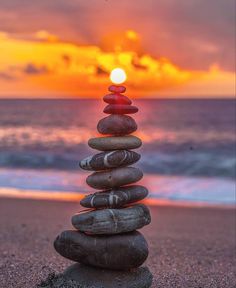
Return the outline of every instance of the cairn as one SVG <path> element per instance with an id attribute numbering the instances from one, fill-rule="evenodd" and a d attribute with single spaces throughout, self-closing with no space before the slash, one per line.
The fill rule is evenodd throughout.
<path id="1" fill-rule="evenodd" d="M 141 139 L 130 134 L 137 130 L 137 125 L 134 119 L 126 114 L 138 113 L 138 108 L 134 106 L 129 98 L 122 94 L 127 89 L 123 86 L 111 85 L 108 90 L 112 93 L 104 96 L 103 100 L 108 104 L 103 112 L 110 115 L 100 120 L 97 126 L 98 132 L 108 136 L 89 139 L 88 144 L 91 148 L 101 151 L 79 162 L 83 170 L 96 171 L 87 177 L 86 181 L 89 186 L 100 191 L 84 197 L 79 204 L 89 209 L 72 216 L 72 224 L 76 230 L 63 231 L 55 240 L 54 244 L 55 250 L 63 256 L 81 264 L 74 264 L 64 272 L 65 277 L 76 281 L 81 287 L 108 288 L 147 288 L 151 286 L 152 276 L 147 267 L 140 267 L 148 257 L 148 245 L 142 234 L 136 230 L 150 223 L 151 219 L 148 208 L 143 204 L 133 204 L 143 199 L 148 195 L 148 190 L 140 185 L 132 185 L 143 177 L 143 173 L 139 168 L 129 167 L 140 159 L 140 155 L 132 150 L 139 148 L 142 144 Z"/>

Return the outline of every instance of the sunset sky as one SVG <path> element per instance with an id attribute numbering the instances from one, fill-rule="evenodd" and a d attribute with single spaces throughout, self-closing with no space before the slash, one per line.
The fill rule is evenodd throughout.
<path id="1" fill-rule="evenodd" d="M 106 86 L 110 84 L 109 73 L 113 68 L 118 67 L 124 68 L 128 77 L 126 85 L 132 95 L 139 97 L 227 97 L 235 95 L 235 78 L 234 74 L 235 64 L 235 0 L 160 0 L 156 1 L 150 0 L 89 0 L 42 0 L 38 1 L 20 0 L 0 0 L 0 97 L 98 97 L 106 93 Z"/>

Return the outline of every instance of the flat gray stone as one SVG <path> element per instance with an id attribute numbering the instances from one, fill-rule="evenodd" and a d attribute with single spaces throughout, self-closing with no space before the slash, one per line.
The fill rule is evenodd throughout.
<path id="1" fill-rule="evenodd" d="M 141 266 L 148 257 L 148 246 L 146 241 L 142 234 L 137 231 L 115 235 L 87 235 L 83 232 L 68 230 L 61 233 L 54 242 L 54 246 L 57 252 L 64 257 L 73 261 L 92 266 L 114 270 L 127 270 Z"/>
<path id="2" fill-rule="evenodd" d="M 96 189 L 107 189 L 114 188 L 134 183 L 140 180 L 143 176 L 143 174 L 141 170 L 137 168 L 131 167 L 124 167 L 120 168 L 116 168 L 111 170 L 99 172 L 95 172 L 87 177 L 86 181 L 89 186 Z"/>
<path id="3" fill-rule="evenodd" d="M 141 139 L 135 136 L 131 135 L 129 136 L 115 136 L 101 137 L 93 138 L 89 139 L 88 144 L 91 148 L 96 149 L 102 151 L 116 150 L 129 149 L 135 149 L 139 148 L 142 144 L 142 143 Z"/>
<path id="4" fill-rule="evenodd" d="M 92 210 L 88 212 L 82 212 L 77 214 L 72 217 L 72 225 L 80 231 L 85 232 L 91 234 L 117 234 L 121 233 L 130 232 L 141 228 L 151 222 L 151 218 L 149 210 L 145 205 L 141 204 L 136 205 L 120 209 L 108 209 Z"/>
<path id="5" fill-rule="evenodd" d="M 113 188 L 112 190 L 108 190 L 99 192 L 85 196 L 80 202 L 80 203 L 83 207 L 90 208 L 119 208 L 127 204 L 142 200 L 143 199 L 148 195 L 148 191 L 145 187 L 138 185 L 134 185 L 130 186 L 125 186 L 117 188 Z"/>
<path id="6" fill-rule="evenodd" d="M 103 170 L 130 165 L 135 163 L 139 160 L 141 156 L 137 153 L 133 151 L 123 150 L 116 150 L 114 151 L 104 152 L 90 156 L 82 160 L 81 160 L 79 164 L 82 169 L 87 170 L 91 170 L 98 171 Z"/>
<path id="7" fill-rule="evenodd" d="M 92 288 L 90 287 L 97 288 L 147 288 L 151 287 L 153 277 L 151 273 L 147 267 L 141 267 L 127 271 L 115 271 L 102 269 L 84 265 L 76 263 L 67 268 L 64 272 L 63 275 L 65 279 L 71 280 L 85 288 Z"/>
<path id="8" fill-rule="evenodd" d="M 134 119 L 131 117 L 127 115 L 116 115 L 114 114 L 104 118 L 99 121 L 97 127 L 98 132 L 102 134 L 119 135 L 127 135 L 132 133 L 136 131 L 137 129 L 137 125 Z"/>
<path id="9" fill-rule="evenodd" d="M 129 105 L 113 104 L 109 104 L 104 108 L 103 112 L 107 114 L 133 114 L 138 112 L 138 108 L 135 106 Z"/>
<path id="10" fill-rule="evenodd" d="M 132 102 L 129 98 L 124 95 L 120 94 L 108 94 L 103 97 L 104 102 L 111 104 L 124 104 L 128 105 L 132 104 Z"/>

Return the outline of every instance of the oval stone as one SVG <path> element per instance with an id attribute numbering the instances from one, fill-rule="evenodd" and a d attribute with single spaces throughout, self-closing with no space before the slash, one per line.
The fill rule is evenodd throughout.
<path id="1" fill-rule="evenodd" d="M 103 112 L 107 114 L 133 114 L 138 112 L 138 108 L 136 106 L 128 105 L 113 104 L 109 104 L 104 108 Z"/>
<path id="2" fill-rule="evenodd" d="M 127 204 L 142 200 L 143 199 L 148 195 L 148 191 L 145 187 L 138 185 L 133 185 L 131 186 L 125 186 L 104 191 L 98 192 L 85 196 L 80 202 L 80 203 L 83 207 L 90 208 L 119 208 Z"/>
<path id="3" fill-rule="evenodd" d="M 101 287 L 110 288 L 118 288 L 116 287 L 123 288 L 150 288 L 152 284 L 152 280 L 153 276 L 147 267 L 141 267 L 127 271 L 108 270 L 94 267 L 76 263 L 67 268 L 64 272 L 62 276 L 64 281 L 74 281 L 79 287 L 88 288 L 103 288 Z"/>
<path id="4" fill-rule="evenodd" d="M 103 97 L 103 101 L 109 104 L 123 104 L 128 105 L 132 104 L 132 102 L 127 96 L 120 94 L 108 94 Z"/>
<path id="5" fill-rule="evenodd" d="M 116 150 L 127 149 L 136 149 L 140 147 L 141 147 L 142 143 L 141 139 L 135 136 L 131 135 L 129 136 L 115 136 L 101 137 L 93 138 L 89 139 L 88 144 L 91 148 L 96 149 L 102 151 Z"/>
<path id="6" fill-rule="evenodd" d="M 112 168 L 121 167 L 133 164 L 139 160 L 141 156 L 137 153 L 132 151 L 124 150 L 114 150 L 116 151 L 104 152 L 90 156 L 82 160 L 81 160 L 79 164 L 82 169 L 87 170 L 96 170 L 94 171 L 104 170 Z"/>
<path id="7" fill-rule="evenodd" d="M 120 168 L 116 168 L 108 171 L 100 172 L 95 172 L 87 177 L 86 181 L 89 186 L 96 189 L 108 189 L 122 186 L 137 182 L 138 181 L 143 177 L 143 174 L 141 170 L 137 168 L 131 167 L 124 167 Z"/>
<path id="8" fill-rule="evenodd" d="M 121 135 L 125 135 L 130 134 L 135 131 L 137 130 L 137 125 L 134 119 L 131 117 L 127 115 L 109 115 L 109 116 L 102 119 L 98 122 L 97 129 L 99 133 L 104 134 Z"/>
<path id="9" fill-rule="evenodd" d="M 87 212 L 78 213 L 72 217 L 72 225 L 80 231 L 85 232 L 91 234 L 118 234 L 122 233 L 129 232 L 139 229 L 151 222 L 151 218 L 150 213 L 148 209 L 145 205 L 141 204 L 136 205 L 120 209 L 106 209 L 94 210 Z"/>
<path id="10" fill-rule="evenodd" d="M 146 241 L 142 234 L 137 231 L 135 231 L 118 235 L 87 235 L 82 232 L 70 230 L 61 233 L 54 242 L 54 246 L 57 252 L 64 257 L 73 261 L 92 266 L 114 270 L 126 270 L 138 267 L 142 265 L 148 256 L 148 246 Z"/>
<path id="11" fill-rule="evenodd" d="M 124 93 L 126 91 L 126 87 L 125 86 L 117 85 L 112 85 L 108 87 L 108 89 L 110 92 L 117 93 Z"/>

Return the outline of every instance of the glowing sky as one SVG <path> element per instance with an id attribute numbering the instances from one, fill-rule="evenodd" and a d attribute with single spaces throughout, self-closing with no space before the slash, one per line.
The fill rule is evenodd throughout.
<path id="1" fill-rule="evenodd" d="M 235 92 L 235 53 L 234 49 L 235 31 L 234 22 L 235 18 L 234 0 L 161 0 L 157 1 L 149 0 L 112 0 L 93 0 L 89 1 L 77 0 L 36 1 L 22 0 L 0 0 L 0 97 L 46 97 L 83 96 L 98 97 L 106 92 L 106 86 L 110 84 L 109 75 L 110 71 L 117 66 L 125 69 L 128 79 L 126 84 L 129 90 L 134 96 L 163 97 L 201 97 L 232 96 Z"/>

